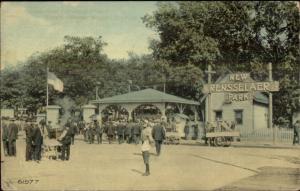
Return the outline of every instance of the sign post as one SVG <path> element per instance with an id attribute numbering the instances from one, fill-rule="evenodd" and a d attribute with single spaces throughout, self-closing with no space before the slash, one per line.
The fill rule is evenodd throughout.
<path id="1" fill-rule="evenodd" d="M 208 100 L 208 111 L 207 120 L 211 125 L 211 94 L 212 93 L 208 92 L 208 98 L 207 96 Z M 210 86 L 211 82 L 211 74 L 216 73 L 215 71 L 212 71 L 210 62 L 208 65 L 208 71 L 204 71 L 208 74 L 208 86 Z"/>

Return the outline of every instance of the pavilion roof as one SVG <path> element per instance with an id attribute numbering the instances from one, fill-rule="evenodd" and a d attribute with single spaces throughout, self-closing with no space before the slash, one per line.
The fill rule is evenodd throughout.
<path id="1" fill-rule="evenodd" d="M 192 105 L 200 105 L 200 103 L 195 101 L 186 99 L 176 96 L 169 94 L 156 90 L 148 88 L 148 89 L 141 90 L 119 95 L 114 96 L 97 100 L 92 100 L 90 103 L 94 104 L 99 103 L 107 104 L 124 103 L 176 103 Z"/>

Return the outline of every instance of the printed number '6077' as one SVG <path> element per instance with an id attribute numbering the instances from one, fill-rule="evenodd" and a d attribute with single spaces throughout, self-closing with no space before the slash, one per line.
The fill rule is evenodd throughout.
<path id="1" fill-rule="evenodd" d="M 19 179 L 18 182 L 18 184 L 31 184 L 35 183 L 35 184 L 39 182 L 39 180 L 27 179 Z"/>

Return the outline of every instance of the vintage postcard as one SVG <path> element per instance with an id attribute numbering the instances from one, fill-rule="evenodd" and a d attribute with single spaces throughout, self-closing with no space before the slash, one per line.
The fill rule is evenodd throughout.
<path id="1" fill-rule="evenodd" d="M 199 1 L 170 1 L 166 2 L 152 1 L 85 1 L 23 2 L 1 1 L 1 92 L 1 190 L 17 190 L 39 191 L 66 190 L 231 190 L 300 190 L 300 57 L 299 40 L 300 9 L 298 1 Z"/>

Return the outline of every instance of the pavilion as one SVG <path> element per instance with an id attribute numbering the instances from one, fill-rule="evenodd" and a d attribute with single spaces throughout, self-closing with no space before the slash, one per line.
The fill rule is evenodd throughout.
<path id="1" fill-rule="evenodd" d="M 161 111 L 162 116 L 165 116 L 167 106 L 172 105 L 177 107 L 180 113 L 183 113 L 188 106 L 194 113 L 196 118 L 198 117 L 196 107 L 201 104 L 198 102 L 186 99 L 149 88 L 150 89 L 146 89 L 127 93 L 106 98 L 95 100 L 90 101 L 90 105 L 91 104 L 95 105 L 98 109 L 100 114 L 107 107 L 112 105 L 116 105 L 123 108 L 127 110 L 128 114 L 128 119 L 132 119 L 133 111 L 137 108 L 142 105 L 151 105 L 155 107 Z"/>

